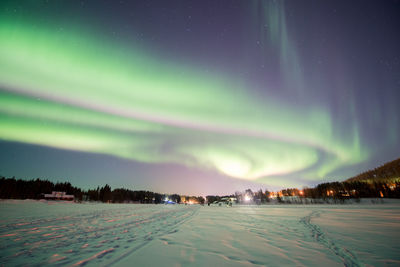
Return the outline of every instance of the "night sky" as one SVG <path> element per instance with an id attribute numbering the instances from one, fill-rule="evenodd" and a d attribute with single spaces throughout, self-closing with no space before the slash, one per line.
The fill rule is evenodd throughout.
<path id="1" fill-rule="evenodd" d="M 56 181 L 67 181 L 86 189 L 107 183 L 114 187 L 203 195 L 232 193 L 237 190 L 311 186 L 328 181 L 343 180 L 400 156 L 400 1 L 214 1 L 99 1 L 0 1 L 0 175 L 28 179 L 39 177 Z"/>

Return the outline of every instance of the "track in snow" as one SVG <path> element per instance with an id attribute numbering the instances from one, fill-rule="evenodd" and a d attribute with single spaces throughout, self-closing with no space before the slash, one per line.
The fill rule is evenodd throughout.
<path id="1" fill-rule="evenodd" d="M 345 248 L 340 246 L 332 240 L 323 232 L 319 226 L 311 222 L 312 218 L 320 216 L 320 212 L 316 211 L 312 211 L 308 216 L 303 217 L 300 221 L 302 223 L 311 230 L 312 235 L 316 241 L 323 245 L 329 249 L 333 252 L 339 257 L 341 258 L 345 266 L 350 267 L 350 266 L 355 267 L 360 267 L 365 266 L 351 251 Z"/>
<path id="2" fill-rule="evenodd" d="M 138 205 L 115 205 L 111 208 L 83 213 L 78 211 L 69 216 L 63 216 L 55 218 L 36 219 L 32 218 L 22 219 L 10 224 L 0 223 L 0 265 L 8 266 L 19 265 L 18 263 L 29 263 L 28 266 L 59 265 L 82 266 L 87 264 L 94 265 L 109 265 L 115 263 L 139 249 L 154 239 L 173 232 L 178 231 L 179 225 L 192 217 L 199 208 L 192 206 Z M 63 205 L 54 205 L 61 209 Z"/>

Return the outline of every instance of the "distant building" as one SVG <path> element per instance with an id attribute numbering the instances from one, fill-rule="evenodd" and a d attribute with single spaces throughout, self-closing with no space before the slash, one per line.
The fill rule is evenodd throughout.
<path id="1" fill-rule="evenodd" d="M 74 199 L 74 195 L 67 195 L 66 192 L 62 192 L 52 191 L 52 193 L 50 194 L 44 194 L 44 198 L 50 200 L 64 200 L 73 201 Z"/>

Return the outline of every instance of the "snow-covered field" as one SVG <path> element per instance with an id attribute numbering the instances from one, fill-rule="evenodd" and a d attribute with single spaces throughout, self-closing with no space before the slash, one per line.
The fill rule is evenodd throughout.
<path id="1" fill-rule="evenodd" d="M 45 265 L 88 266 L 255 266 L 259 265 L 280 266 L 400 266 L 400 202 L 380 204 L 324 205 L 277 205 L 220 207 L 173 205 L 95 204 L 79 204 L 55 202 L 23 201 L 9 201 L 0 201 L 0 266 L 41 266 Z"/>

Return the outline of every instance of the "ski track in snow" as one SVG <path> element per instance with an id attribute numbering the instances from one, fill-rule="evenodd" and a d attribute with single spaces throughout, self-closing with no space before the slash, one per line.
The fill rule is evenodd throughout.
<path id="1" fill-rule="evenodd" d="M 345 266 L 350 267 L 364 267 L 365 265 L 348 249 L 340 246 L 332 240 L 323 232 L 319 226 L 311 222 L 312 218 L 319 217 L 321 213 L 318 211 L 313 211 L 307 216 L 303 217 L 300 221 L 302 223 L 311 231 L 312 235 L 316 241 L 329 249 L 336 255 L 341 258 Z"/>
<path id="2" fill-rule="evenodd" d="M 87 264 L 99 266 L 113 264 L 133 253 L 153 240 L 167 234 L 178 231 L 178 226 L 192 217 L 197 211 L 199 207 L 191 206 L 165 206 L 165 210 L 154 205 L 127 205 L 85 213 L 78 211 L 71 215 L 45 219 L 35 218 L 20 219 L 13 223 L 4 224 L 0 221 L 0 235 L 1 239 L 0 250 L 0 266 L 17 266 L 23 263 L 33 266 L 53 265 L 82 266 Z"/>

